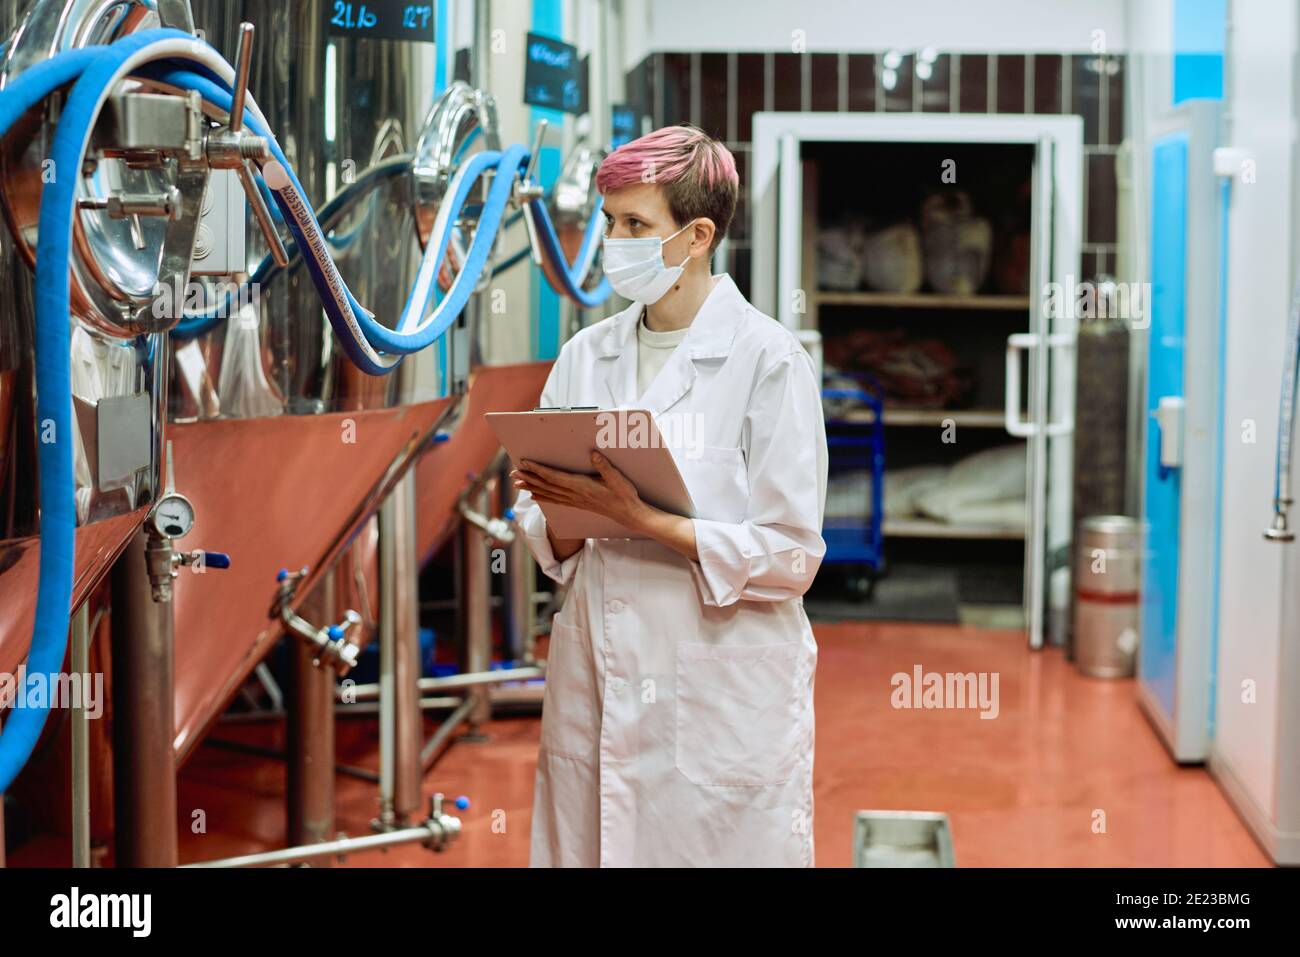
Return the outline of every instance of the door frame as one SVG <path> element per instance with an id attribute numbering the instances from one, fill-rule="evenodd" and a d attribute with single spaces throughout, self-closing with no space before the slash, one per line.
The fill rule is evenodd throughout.
<path id="1" fill-rule="evenodd" d="M 857 142 L 968 143 L 1024 145 L 1036 148 L 1044 138 L 1052 140 L 1051 277 L 1072 301 L 1081 274 L 1083 230 L 1083 119 L 1076 115 L 970 115 L 865 112 L 848 113 L 758 112 L 753 115 L 749 194 L 753 218 L 750 298 L 757 309 L 797 331 L 801 321 L 791 302 L 781 302 L 778 288 L 803 289 L 801 237 L 796 230 L 780 230 L 782 207 L 788 215 L 803 198 L 792 195 L 798 175 L 787 169 L 783 197 L 781 155 L 791 151 L 791 142 Z M 1032 536 L 1039 536 L 1045 558 L 1046 621 L 1031 621 L 1031 596 L 1026 594 L 1026 627 L 1031 647 L 1041 647 L 1049 633 L 1053 644 L 1063 644 L 1070 606 L 1069 550 L 1072 544 L 1073 438 L 1068 429 L 1028 440 L 1027 454 L 1033 455 L 1036 440 L 1047 444 L 1046 529 L 1026 528 L 1026 558 L 1034 552 Z M 1075 360 L 1072 347 L 1078 330 L 1073 308 L 1047 321 L 1042 349 L 1050 364 L 1050 386 L 1046 421 L 1037 423 L 1046 432 L 1050 423 L 1071 423 L 1075 401 Z M 1035 489 L 1027 489 L 1028 505 Z"/>

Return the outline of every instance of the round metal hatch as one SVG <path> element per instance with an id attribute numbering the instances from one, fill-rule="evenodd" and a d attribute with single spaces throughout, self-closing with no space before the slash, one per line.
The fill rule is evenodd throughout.
<path id="1" fill-rule="evenodd" d="M 73 313 L 101 332 L 119 338 L 166 329 L 173 321 L 153 315 L 168 224 L 166 218 L 151 216 L 113 217 L 106 209 L 80 209 L 74 219 L 74 256 L 71 264 Z M 159 17 L 147 0 L 37 0 L 20 24 L 0 61 L 0 90 L 31 66 L 65 50 L 108 43 L 130 33 L 159 26 Z M 48 119 L 48 106 L 36 107 L 0 143 L 0 202 L 20 253 L 34 269 L 40 207 L 40 186 L 48 179 L 47 160 L 54 130 Z M 174 180 L 169 167 L 175 160 L 159 157 L 160 168 L 141 168 L 117 157 L 87 156 L 78 185 L 78 198 L 103 202 L 115 192 L 150 194 L 166 192 Z"/>
<path id="2" fill-rule="evenodd" d="M 427 245 L 441 205 L 446 196 L 453 176 L 467 157 L 481 150 L 497 151 L 501 149 L 494 97 L 456 80 L 440 96 L 429 113 L 416 147 L 413 174 L 417 229 L 421 245 Z M 463 214 L 448 246 L 448 270 L 442 270 L 441 277 L 453 275 L 465 261 L 466 252 L 473 237 L 474 220 Z M 471 197 L 471 203 L 481 203 L 491 179 L 484 177 Z M 491 279 L 490 261 L 480 281 L 480 289 Z"/>

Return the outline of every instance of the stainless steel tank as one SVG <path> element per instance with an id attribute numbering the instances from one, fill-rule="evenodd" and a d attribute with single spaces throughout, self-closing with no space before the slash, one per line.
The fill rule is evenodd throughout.
<path id="1" fill-rule="evenodd" d="M 246 313 L 192 344 L 176 347 L 169 431 L 176 460 L 176 487 L 194 502 L 198 517 L 192 538 L 231 554 L 232 568 L 218 579 L 184 575 L 176 590 L 176 749 L 186 754 L 283 629 L 270 615 L 280 568 L 310 568 L 295 594 L 300 601 L 339 557 L 452 408 L 463 386 L 445 372 L 454 362 L 432 349 L 407 360 L 396 374 L 376 379 L 356 371 L 336 343 L 309 277 L 299 268 L 267 285 Z M 239 22 L 250 21 L 258 28 L 250 88 L 315 207 L 319 209 L 375 164 L 414 153 L 433 102 L 434 45 L 419 42 L 332 35 L 327 30 L 335 5 L 325 0 L 193 0 L 196 26 L 231 60 Z M 349 286 L 380 322 L 393 323 L 415 278 L 421 252 L 415 190 L 411 174 L 384 178 L 335 225 L 333 253 Z M 474 136 L 475 116 L 468 115 L 451 156 L 481 148 L 488 138 Z M 266 249 L 255 226 L 248 229 L 249 273 Z"/>
<path id="2" fill-rule="evenodd" d="M 1134 672 L 1139 641 L 1140 527 L 1136 519 L 1121 515 L 1100 515 L 1085 518 L 1079 523 L 1075 571 L 1074 656 L 1077 667 L 1084 674 L 1102 678 L 1131 677 Z"/>
<path id="3" fill-rule="evenodd" d="M 130 539 L 160 490 L 167 348 L 145 304 L 165 262 L 166 224 L 161 220 L 114 220 L 100 213 L 84 212 L 75 219 L 71 332 L 77 534 L 73 607 L 80 605 Z M 43 159 L 47 155 L 49 130 L 44 107 L 37 107 L 0 142 L 0 202 L 4 218 L 0 242 L 0 671 L 12 672 L 25 657 L 31 635 L 39 576 L 37 425 L 35 418 L 33 265 Z M 62 49 L 108 41 L 139 26 L 157 26 L 157 17 L 141 3 L 82 0 L 71 2 L 0 0 L 0 86 L 9 82 L 25 68 Z M 82 196 L 92 194 L 106 175 L 120 185 L 135 186 L 153 176 L 104 161 L 95 175 L 83 175 Z"/>

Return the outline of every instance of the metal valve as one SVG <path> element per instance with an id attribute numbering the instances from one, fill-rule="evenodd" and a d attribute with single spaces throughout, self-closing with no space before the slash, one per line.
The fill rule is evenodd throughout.
<path id="1" fill-rule="evenodd" d="M 245 130 L 243 126 L 251 59 L 254 25 L 245 21 L 241 26 L 229 123 L 209 132 L 205 144 L 205 154 L 211 168 L 235 170 L 257 222 L 277 265 L 284 268 L 290 261 L 270 214 L 247 163 L 254 161 L 261 163 L 271 158 L 268 141 Z"/>
<path id="2" fill-rule="evenodd" d="M 467 499 L 462 499 L 459 506 L 460 513 L 465 520 L 479 529 L 489 538 L 501 544 L 512 544 L 516 535 L 515 527 L 511 523 L 513 516 L 512 512 L 500 518 L 487 515 L 471 507 Z"/>
<path id="3" fill-rule="evenodd" d="M 195 514 L 193 506 L 185 496 L 169 490 L 158 501 L 150 511 L 145 524 L 148 540 L 144 550 L 154 601 L 162 603 L 172 600 L 172 583 L 178 576 L 180 567 L 191 567 L 197 574 L 209 569 L 228 569 L 232 563 L 229 554 L 198 549 L 180 553 L 173 548 L 174 539 L 187 535 L 193 529 Z"/>
<path id="4" fill-rule="evenodd" d="M 181 217 L 183 210 L 182 198 L 179 190 L 174 186 L 159 194 L 136 194 L 116 192 L 105 198 L 87 198 L 79 200 L 79 208 L 86 210 L 106 210 L 112 218 L 117 219 L 138 216 L 153 216 L 176 220 Z"/>
<path id="5" fill-rule="evenodd" d="M 326 643 L 321 646 L 321 653 L 314 662 L 319 667 L 321 660 L 326 660 L 341 674 L 346 674 L 354 668 L 359 660 L 360 646 L 349 638 L 348 633 L 362 624 L 362 618 L 356 611 L 350 609 L 345 612 L 344 622 L 328 626 L 325 630 Z"/>
<path id="6" fill-rule="evenodd" d="M 1269 528 L 1264 531 L 1264 539 L 1281 543 L 1289 543 L 1295 541 L 1295 533 L 1289 527 L 1288 519 L 1289 515 L 1289 508 L 1293 500 L 1289 498 L 1277 498 L 1275 502 L 1275 509 L 1273 519 Z"/>
<path id="7" fill-rule="evenodd" d="M 291 601 L 299 583 L 308 575 L 309 569 L 304 567 L 295 573 L 282 568 L 277 577 L 279 584 L 276 601 L 272 611 L 273 616 L 279 616 L 290 631 L 309 642 L 315 653 L 314 664 L 318 667 L 326 663 L 341 676 L 350 672 L 358 663 L 361 647 L 350 637 L 350 633 L 363 623 L 360 614 L 351 609 L 346 610 L 343 622 L 318 628 L 297 614 L 292 608 Z"/>
<path id="8" fill-rule="evenodd" d="M 429 838 L 423 842 L 425 847 L 436 852 L 444 851 L 461 833 L 461 820 L 443 812 L 444 793 L 438 792 L 431 795 L 429 816 L 424 825 L 429 831 Z M 456 804 L 460 807 L 463 799 Z"/>
<path id="9" fill-rule="evenodd" d="M 538 164 L 546 130 L 547 120 L 543 119 L 538 122 L 529 162 L 522 176 L 517 174 L 512 200 L 516 206 L 522 207 L 526 228 L 528 233 L 532 259 L 537 267 L 543 267 L 542 246 L 537 224 L 535 223 L 531 202 L 545 195 L 543 187 L 532 180 Z"/>

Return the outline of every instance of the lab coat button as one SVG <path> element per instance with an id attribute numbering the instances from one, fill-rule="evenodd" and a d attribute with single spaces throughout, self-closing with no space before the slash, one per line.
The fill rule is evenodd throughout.
<path id="1" fill-rule="evenodd" d="M 608 610 L 613 613 L 617 614 L 623 610 L 624 606 L 623 602 L 617 599 L 613 599 L 608 604 Z"/>

